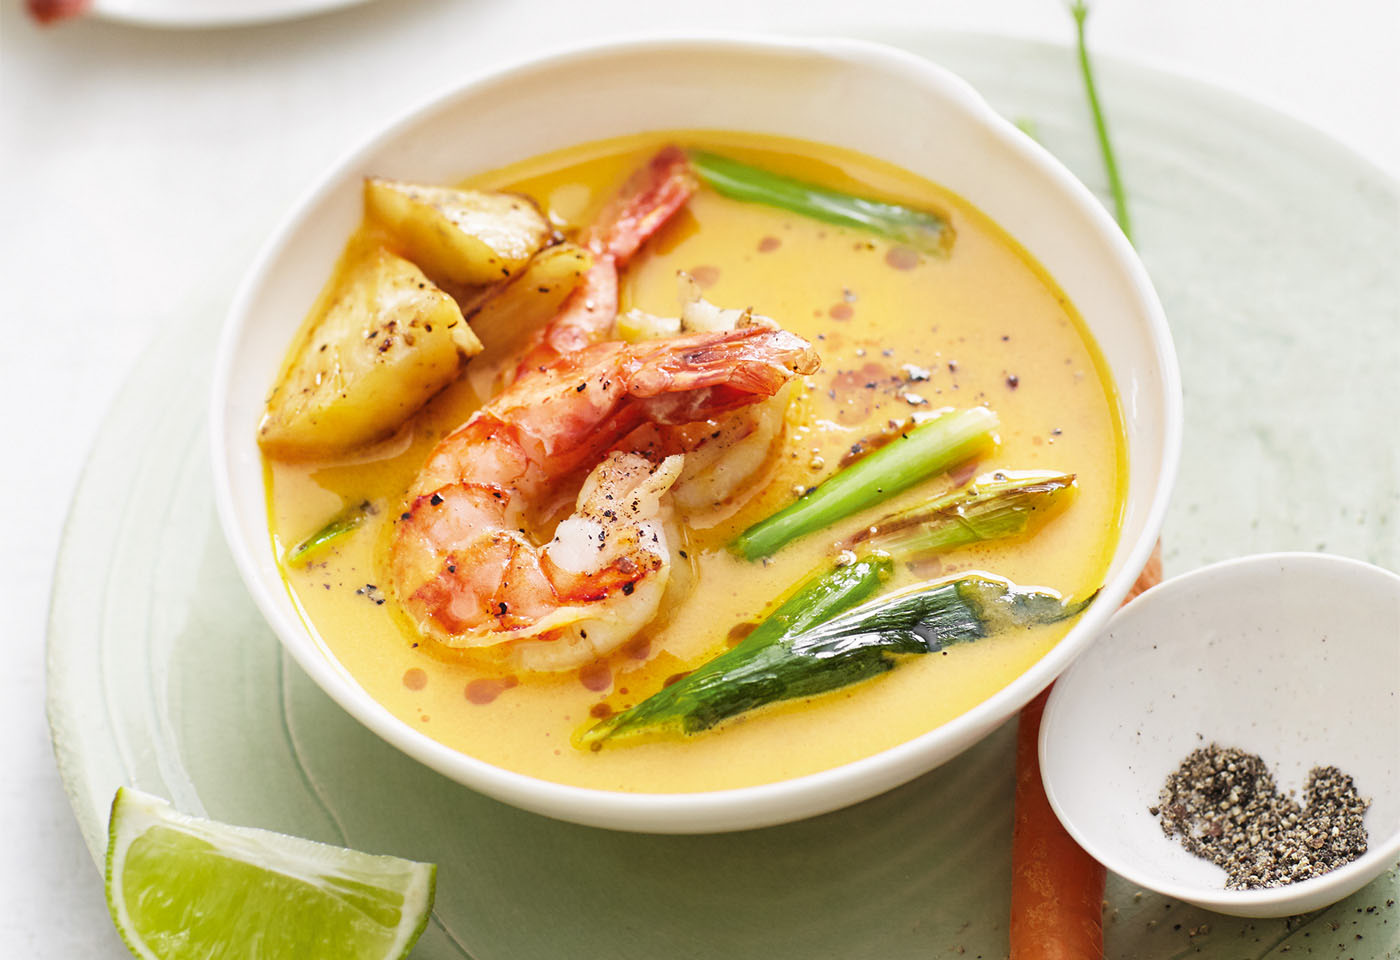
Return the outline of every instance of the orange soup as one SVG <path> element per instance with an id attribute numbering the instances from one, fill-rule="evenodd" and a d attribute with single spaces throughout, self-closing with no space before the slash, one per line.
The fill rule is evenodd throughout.
<path id="1" fill-rule="evenodd" d="M 898 561 L 888 590 L 977 570 L 1080 598 L 1101 584 L 1116 544 L 1125 489 L 1125 442 L 1118 398 L 1100 353 L 1062 291 L 1009 235 L 957 195 L 881 161 L 830 146 L 748 134 L 670 132 L 586 144 L 474 177 L 463 186 L 530 197 L 555 232 L 545 243 L 579 240 L 632 172 L 668 143 L 711 151 L 805 183 L 939 213 L 950 227 L 947 251 L 922 251 L 871 232 L 724 195 L 703 183 L 619 270 L 617 329 L 678 315 L 677 274 L 683 270 L 706 300 L 721 308 L 750 309 L 807 342 L 821 362 L 779 391 L 780 434 L 741 486 L 667 529 L 671 583 L 653 615 L 612 652 L 555 670 L 480 646 L 455 646 L 426 635 L 393 586 L 395 540 L 425 488 L 418 478 L 435 447 L 515 378 L 535 329 L 481 330 L 483 349 L 387 438 L 350 450 L 265 460 L 270 525 L 279 556 L 348 508 L 368 507 L 359 525 L 302 563 L 285 565 L 286 585 L 319 642 L 370 695 L 405 722 L 455 750 L 523 774 L 582 787 L 649 792 L 714 790 L 782 780 L 856 760 L 916 737 L 977 705 L 1023 672 L 1064 636 L 1071 619 L 910 657 L 873 679 L 752 709 L 695 735 L 657 736 L 595 750 L 577 746 L 581 729 L 635 705 L 739 642 L 795 586 L 857 552 L 850 539 L 892 512 L 954 490 L 986 471 L 1062 471 L 1076 477 L 1070 503 L 1026 535 L 987 540 Z M 983 406 L 999 417 L 995 447 L 756 561 L 728 549 L 736 536 L 924 417 Z M 371 218 L 348 243 L 346 257 L 298 338 L 304 344 L 350 270 L 371 247 L 401 251 L 393 231 Z M 567 516 L 586 468 L 550 482 L 548 524 Z M 470 326 L 484 294 L 479 281 L 440 280 Z M 570 416 L 566 400 L 530 412 L 531 417 Z M 548 525 L 529 534 L 539 544 L 553 535 Z"/>

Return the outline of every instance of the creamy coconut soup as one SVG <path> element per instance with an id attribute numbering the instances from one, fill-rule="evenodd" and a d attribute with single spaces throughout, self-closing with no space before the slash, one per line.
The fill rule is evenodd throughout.
<path id="1" fill-rule="evenodd" d="M 262 429 L 270 528 L 289 588 L 309 628 L 364 689 L 400 719 L 453 749 L 519 773 L 589 788 L 654 792 L 709 790 L 778 781 L 868 756 L 939 726 L 995 693 L 1051 649 L 1104 578 L 1117 539 L 1126 481 L 1124 435 L 1115 385 L 1073 306 L 1017 242 L 959 196 L 883 162 L 830 146 L 748 134 L 669 132 L 594 143 L 527 160 L 449 188 L 370 181 L 366 218 L 306 321 L 288 317 L 289 355 Z M 960 580 L 976 570 L 1004 580 L 974 581 L 989 606 L 927 606 L 888 630 L 878 618 L 802 653 L 802 629 Z M 810 624 L 756 627 L 806 583 L 797 605 L 826 602 L 841 570 L 867 583 Z M 1057 614 L 1021 621 L 988 611 L 1022 609 L 997 591 L 1006 582 Z M 929 428 L 970 414 L 959 445 Z M 637 706 L 665 690 L 682 692 L 649 713 Z M 853 636 L 873 646 L 848 661 Z M 783 642 L 748 653 L 751 637 Z M 855 493 L 830 493 L 842 473 Z"/>

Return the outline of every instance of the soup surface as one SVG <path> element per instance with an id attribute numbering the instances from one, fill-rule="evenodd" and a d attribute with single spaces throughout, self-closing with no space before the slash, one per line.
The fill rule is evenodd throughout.
<path id="1" fill-rule="evenodd" d="M 565 233 L 588 222 L 633 169 L 666 143 L 698 146 L 826 186 L 943 212 L 957 237 L 947 257 L 922 255 L 874 236 L 700 190 L 622 274 L 621 307 L 677 316 L 677 270 L 688 271 L 719 307 L 748 307 L 813 342 L 822 367 L 794 384 L 783 446 L 747 500 L 707 529 L 688 529 L 681 545 L 694 587 L 623 648 L 601 661 L 559 674 L 510 672 L 492 661 L 421 638 L 386 586 L 386 555 L 406 492 L 434 444 L 482 404 L 513 357 L 483 354 L 468 362 L 464 376 L 430 402 L 394 440 L 359 455 L 312 463 L 265 460 L 270 520 L 278 556 L 348 505 L 368 500 L 377 510 L 361 528 L 307 567 L 286 569 L 286 583 L 312 631 L 357 683 L 399 718 L 451 748 L 513 771 L 577 786 L 643 792 L 714 790 L 777 781 L 860 759 L 924 733 L 985 700 L 1034 663 L 1070 628 L 1071 620 L 906 659 L 889 674 L 816 697 L 770 706 L 701 735 L 581 751 L 569 738 L 598 717 L 624 709 L 726 649 L 792 587 L 832 563 L 839 541 L 894 509 L 925 500 L 967 479 L 967 469 L 937 477 L 754 564 L 726 551 L 725 542 L 837 470 L 854 444 L 918 413 L 986 404 L 1000 416 L 999 443 L 975 469 L 1057 469 L 1077 475 L 1077 493 L 1067 507 L 1031 536 L 963 547 L 899 573 L 892 586 L 977 569 L 1080 598 L 1100 586 L 1117 540 L 1125 485 L 1125 443 L 1116 393 L 1093 343 L 1061 291 L 1011 238 L 960 197 L 883 162 L 828 146 L 754 135 L 683 132 L 645 135 L 584 145 L 471 178 L 467 185 L 529 194 Z M 382 240 L 368 224 L 349 242 L 348 254 Z"/>

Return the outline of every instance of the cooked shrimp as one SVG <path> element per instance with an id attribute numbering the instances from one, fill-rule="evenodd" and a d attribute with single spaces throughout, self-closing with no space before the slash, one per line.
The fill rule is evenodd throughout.
<path id="1" fill-rule="evenodd" d="M 671 489 L 669 498 L 680 516 L 690 528 L 705 529 L 715 526 L 742 508 L 746 500 L 745 491 L 762 489 L 761 477 L 769 467 L 784 438 L 792 390 L 785 385 L 774 396 L 706 420 L 677 426 L 645 425 L 624 440 L 625 448 L 644 452 L 653 459 L 683 454 L 684 466 Z"/>
<path id="2" fill-rule="evenodd" d="M 775 396 L 705 421 L 677 426 L 647 426 L 628 441 L 633 449 L 646 449 L 656 456 L 685 454 L 685 464 L 671 491 L 672 501 L 689 526 L 704 529 L 723 521 L 743 506 L 743 491 L 760 489 L 759 478 L 770 464 L 785 435 L 791 398 L 791 387 L 784 387 Z M 698 284 L 683 270 L 677 274 L 682 308 L 680 318 L 659 318 L 633 309 L 623 320 L 634 335 L 650 336 L 731 330 L 754 324 L 776 326 L 771 319 L 753 316 L 752 311 L 720 308 L 702 298 Z"/>
<path id="3" fill-rule="evenodd" d="M 545 638 L 518 641 L 513 651 L 519 665 L 531 670 L 562 670 L 581 665 L 621 646 L 657 615 L 671 578 L 668 490 L 680 472 L 682 457 L 672 455 L 657 465 L 637 454 L 614 451 L 588 475 L 580 492 L 575 513 L 560 523 L 543 551 L 551 568 L 551 580 L 561 597 L 576 599 L 571 614 L 583 617 Z M 584 616 L 578 597 L 585 597 L 592 603 Z"/>
<path id="4" fill-rule="evenodd" d="M 542 366 L 608 337 L 618 310 L 618 273 L 643 244 L 689 201 L 698 184 L 684 151 L 673 145 L 661 149 L 645 166 L 634 171 L 617 195 L 579 239 L 593 256 L 593 264 L 577 288 L 563 304 L 557 316 L 534 339 L 521 362 L 516 375 Z"/>
<path id="5" fill-rule="evenodd" d="M 737 511 L 743 504 L 738 494 L 745 490 L 756 490 L 762 485 L 755 482 L 768 467 L 784 439 L 791 389 L 786 386 L 773 397 L 700 424 L 668 428 L 670 443 L 663 448 L 685 456 L 684 466 L 672 489 L 673 503 L 692 527 L 702 528 L 712 527 Z"/>
<path id="6" fill-rule="evenodd" d="M 519 665 L 531 669 L 568 669 L 618 647 L 654 617 L 670 573 L 663 496 L 681 472 L 682 457 L 667 457 L 657 465 L 631 453 L 604 454 L 644 423 L 678 425 L 703 421 L 771 397 L 795 375 L 815 371 L 818 361 L 806 340 L 771 326 L 755 324 L 739 329 L 636 344 L 601 342 L 529 371 L 438 444 L 409 491 L 410 505 L 398 522 L 391 548 L 391 582 L 396 595 L 423 634 L 453 647 L 507 646 Z M 542 546 L 527 533 L 529 515 L 561 481 L 593 465 L 575 510 Z"/>

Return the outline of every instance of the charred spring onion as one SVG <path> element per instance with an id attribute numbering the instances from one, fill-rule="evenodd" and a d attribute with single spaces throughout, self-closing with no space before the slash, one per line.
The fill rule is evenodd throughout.
<path id="1" fill-rule="evenodd" d="M 893 496 L 931 476 L 944 471 L 968 459 L 993 443 L 993 433 L 999 422 L 996 414 L 983 406 L 951 412 L 923 424 L 834 475 L 784 509 L 747 529 L 732 542 L 731 550 L 750 560 L 767 556 L 792 541 Z"/>
<path id="2" fill-rule="evenodd" d="M 952 243 L 953 231 L 945 218 L 936 213 L 860 197 L 797 180 L 706 151 L 692 150 L 688 154 L 692 167 L 703 183 L 722 195 L 736 200 L 772 206 L 824 222 L 869 231 L 930 254 L 946 254 Z"/>
<path id="3" fill-rule="evenodd" d="M 607 739 L 674 728 L 679 724 L 682 732 L 692 732 L 717 723 L 723 717 L 751 708 L 729 697 L 716 694 L 733 668 L 758 657 L 784 639 L 831 618 L 871 597 L 893 573 L 894 563 L 887 557 L 870 557 L 807 580 L 735 648 L 702 665 L 698 669 L 631 708 L 604 720 L 582 734 L 580 745 L 596 749 Z M 730 683 L 729 690 L 739 689 Z"/>
<path id="4" fill-rule="evenodd" d="M 978 477 L 970 486 L 946 494 L 921 505 L 887 516 L 850 539 L 845 546 L 877 549 L 904 558 L 953 549 L 967 544 L 1021 535 L 1066 503 L 1074 488 L 1075 475 L 1046 471 L 995 471 Z"/>
<path id="5" fill-rule="evenodd" d="M 888 672 L 903 656 L 922 655 L 1003 632 L 1055 622 L 1078 614 L 1093 597 L 1069 603 L 1053 594 L 1018 587 L 1003 579 L 977 574 L 920 586 L 845 609 L 877 587 L 893 569 L 889 558 L 877 557 L 856 562 L 809 581 L 740 644 L 633 707 L 605 719 L 578 736 L 578 747 L 597 750 L 607 742 L 651 735 L 694 735 L 724 720 L 768 704 L 831 691 Z"/>
<path id="6" fill-rule="evenodd" d="M 334 543 L 357 529 L 375 509 L 369 501 L 364 501 L 339 513 L 320 529 L 288 550 L 284 556 L 284 563 L 290 567 L 305 565 L 327 549 Z"/>

